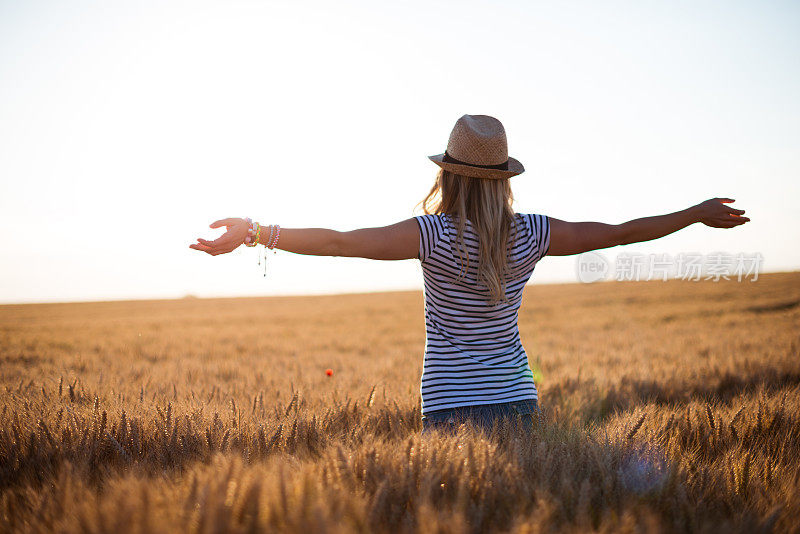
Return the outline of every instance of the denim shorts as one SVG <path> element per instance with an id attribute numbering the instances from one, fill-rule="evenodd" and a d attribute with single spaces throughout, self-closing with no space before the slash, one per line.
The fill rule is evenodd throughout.
<path id="1" fill-rule="evenodd" d="M 502 419 L 507 418 L 519 421 L 523 428 L 530 430 L 540 418 L 541 414 L 536 400 L 524 400 L 501 403 L 459 407 L 426 412 L 422 417 L 422 435 L 434 428 L 453 430 L 466 421 L 470 421 L 476 426 L 488 433 L 496 422 L 500 423 Z"/>

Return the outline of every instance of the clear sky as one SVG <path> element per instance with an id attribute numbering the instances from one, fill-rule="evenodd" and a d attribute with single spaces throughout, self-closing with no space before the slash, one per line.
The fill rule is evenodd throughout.
<path id="1" fill-rule="evenodd" d="M 612 257 L 619 252 L 761 252 L 765 270 L 800 269 L 797 199 L 800 195 L 800 7 L 797 2 L 467 2 L 138 1 L 0 2 L 0 302 L 17 302 L 196 296 L 295 294 L 422 288 L 418 261 L 385 262 L 269 253 L 269 277 L 262 277 L 253 248 L 214 258 L 188 248 L 195 238 L 219 235 L 207 227 L 216 218 L 246 216 L 287 227 L 326 227 L 341 230 L 386 225 L 408 218 L 432 185 L 437 168 L 426 156 L 442 152 L 455 120 L 464 113 L 499 117 L 508 131 L 510 152 L 528 171 L 511 179 L 518 211 L 542 213 L 566 220 L 597 220 L 611 223 L 678 210 L 715 196 L 731 196 L 753 221 L 741 229 L 715 230 L 698 225 L 657 241 L 605 251 Z M 533 282 L 575 281 L 575 257 L 545 258 L 535 270 Z"/>

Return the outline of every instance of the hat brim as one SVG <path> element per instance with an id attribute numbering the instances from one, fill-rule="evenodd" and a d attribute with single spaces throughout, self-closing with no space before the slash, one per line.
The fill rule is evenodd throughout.
<path id="1" fill-rule="evenodd" d="M 522 164 L 516 159 L 508 157 L 508 170 L 493 169 L 489 169 L 467 165 L 448 162 L 443 161 L 445 153 L 428 157 L 440 167 L 451 172 L 465 176 L 471 177 L 495 179 L 501 179 L 508 178 L 523 173 L 525 170 Z"/>

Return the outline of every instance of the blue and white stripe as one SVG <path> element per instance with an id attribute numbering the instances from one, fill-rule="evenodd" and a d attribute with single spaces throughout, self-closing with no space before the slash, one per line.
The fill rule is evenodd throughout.
<path id="1" fill-rule="evenodd" d="M 512 230 L 509 236 L 509 270 L 505 276 L 508 303 L 490 304 L 488 287 L 477 283 L 478 238 L 468 219 L 465 223 L 464 245 L 469 253 L 470 263 L 462 278 L 458 279 L 461 263 L 455 245 L 457 229 L 454 216 L 444 214 L 415 216 L 420 228 L 419 259 L 423 270 L 425 306 L 426 341 L 423 371 L 421 381 L 422 413 L 454 407 L 538 399 L 532 371 L 520 339 L 517 322 L 523 289 L 532 274 L 536 264 L 548 252 L 550 236 L 549 220 L 545 215 L 516 213 L 515 220 L 517 234 Z"/>

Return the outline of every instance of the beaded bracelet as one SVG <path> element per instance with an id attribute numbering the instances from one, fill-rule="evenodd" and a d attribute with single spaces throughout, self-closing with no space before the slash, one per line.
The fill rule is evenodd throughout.
<path id="1" fill-rule="evenodd" d="M 244 240 L 244 244 L 249 247 L 253 247 L 258 244 L 258 240 L 260 236 L 260 227 L 259 223 L 252 221 L 249 217 L 244 219 L 248 225 L 248 231 L 247 235 Z"/>
<path id="2" fill-rule="evenodd" d="M 277 245 L 280 233 L 280 227 L 279 225 L 275 225 L 276 229 L 276 231 L 274 239 L 268 246 L 269 249 L 274 249 Z"/>
<path id="3" fill-rule="evenodd" d="M 265 244 L 266 247 L 272 239 L 273 235 L 274 229 L 273 225 L 269 225 L 269 234 L 266 239 L 264 244 Z"/>
<path id="4" fill-rule="evenodd" d="M 244 244 L 248 246 L 251 241 L 250 228 L 251 230 L 252 221 L 249 217 L 245 217 L 244 220 L 247 223 L 248 227 L 247 234 L 244 239 Z"/>

